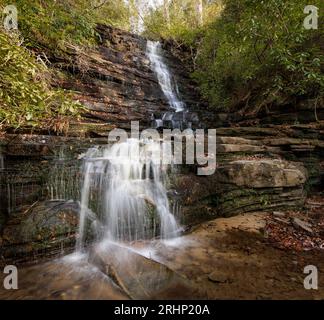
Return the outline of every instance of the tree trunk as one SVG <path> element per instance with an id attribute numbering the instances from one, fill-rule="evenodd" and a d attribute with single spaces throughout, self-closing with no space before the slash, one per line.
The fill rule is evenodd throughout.
<path id="1" fill-rule="evenodd" d="M 197 10 L 199 25 L 203 25 L 204 20 L 203 15 L 203 0 L 199 0 L 197 4 Z"/>
<path id="2" fill-rule="evenodd" d="M 166 20 L 168 27 L 170 24 L 170 19 L 169 4 L 169 0 L 164 0 L 164 4 L 163 2 L 164 8 L 164 12 L 165 22 Z"/>

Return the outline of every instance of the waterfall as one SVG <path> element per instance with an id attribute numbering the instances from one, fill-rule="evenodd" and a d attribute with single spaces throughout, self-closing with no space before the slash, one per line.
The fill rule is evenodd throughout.
<path id="1" fill-rule="evenodd" d="M 59 150 L 55 151 L 55 157 L 51 166 L 46 183 L 46 187 L 48 196 L 51 201 L 64 201 L 79 198 L 79 177 L 78 179 L 79 171 L 79 165 L 75 161 L 69 154 L 66 146 L 60 146 Z"/>
<path id="2" fill-rule="evenodd" d="M 147 41 L 147 55 L 151 63 L 152 68 L 157 76 L 159 84 L 165 96 L 166 97 L 171 108 L 177 112 L 184 111 L 185 109 L 185 105 L 179 98 L 177 92 L 177 85 L 172 83 L 171 75 L 166 64 L 164 63 L 161 50 L 161 45 L 159 42 Z"/>
<path id="3" fill-rule="evenodd" d="M 107 239 L 114 241 L 133 241 L 152 238 L 158 236 L 165 239 L 177 236 L 179 232 L 179 227 L 172 212 L 171 212 L 165 184 L 168 167 L 161 164 L 161 153 L 163 149 L 163 143 L 151 140 L 143 141 L 135 139 L 129 139 L 124 142 L 117 143 L 111 146 L 98 147 L 89 149 L 84 158 L 80 221 L 79 232 L 78 249 L 82 249 L 88 229 L 88 221 L 94 221 L 97 234 L 100 240 Z"/>

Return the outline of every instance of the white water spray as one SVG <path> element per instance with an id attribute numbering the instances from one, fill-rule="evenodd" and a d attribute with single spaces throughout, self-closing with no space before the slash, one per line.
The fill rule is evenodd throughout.
<path id="1" fill-rule="evenodd" d="M 164 63 L 161 50 L 161 45 L 159 42 L 147 41 L 147 55 L 151 63 L 152 68 L 157 76 L 159 84 L 165 96 L 166 97 L 171 108 L 177 112 L 184 111 L 185 109 L 185 105 L 179 98 L 176 89 L 176 85 L 173 85 L 170 73 L 166 64 Z"/>
<path id="2" fill-rule="evenodd" d="M 115 241 L 133 241 L 152 238 L 158 236 L 164 239 L 175 237 L 179 234 L 180 229 L 170 209 L 165 183 L 168 167 L 161 165 L 161 155 L 163 144 L 151 140 L 145 141 L 140 141 L 136 139 L 130 139 L 125 142 L 115 144 L 108 147 L 100 147 L 89 149 L 84 159 L 84 176 L 82 192 L 80 221 L 78 245 L 78 250 L 82 248 L 87 230 L 87 222 L 90 216 L 96 213 L 96 222 L 100 221 L 100 227 L 97 231 L 100 238 Z"/>

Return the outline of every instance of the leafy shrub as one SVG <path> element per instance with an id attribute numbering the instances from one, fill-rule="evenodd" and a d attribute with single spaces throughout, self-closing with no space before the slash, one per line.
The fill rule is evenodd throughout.
<path id="1" fill-rule="evenodd" d="M 221 17 L 206 27 L 203 38 L 198 49 L 199 54 L 197 70 L 194 75 L 201 86 L 203 92 L 213 106 L 220 108 L 235 106 L 247 106 L 252 105 L 255 112 L 263 106 L 297 98 L 314 97 L 319 97 L 323 95 L 324 80 L 323 69 L 323 26 L 316 30 L 306 30 L 303 26 L 303 22 L 306 16 L 303 12 L 305 1 L 301 0 L 288 1 L 282 0 L 240 0 L 224 0 L 225 8 Z M 319 1 L 313 1 L 322 10 Z M 323 21 L 319 21 L 319 26 L 323 25 Z"/>
<path id="2" fill-rule="evenodd" d="M 37 62 L 34 56 L 28 50 L 21 46 L 21 40 L 17 34 L 7 34 L 0 28 L 0 124 L 0 128 L 13 127 L 17 128 L 22 127 L 36 127 L 52 129 L 56 129 L 62 132 L 65 128 L 59 125 L 55 120 L 60 121 L 64 124 L 64 116 L 77 115 L 79 105 L 71 100 L 66 92 L 58 90 L 52 90 L 47 81 L 50 77 L 50 71 L 42 64 Z"/>
<path id="3" fill-rule="evenodd" d="M 19 24 L 19 29 L 25 39 L 25 45 L 34 49 L 39 47 L 46 50 L 50 49 L 52 53 L 58 51 L 63 52 L 67 43 L 71 43 L 79 45 L 93 44 L 97 36 L 95 29 L 97 23 L 107 23 L 119 27 L 126 27 L 128 23 L 128 12 L 126 7 L 122 1 L 112 0 L 104 1 L 70 0 L 49 0 L 45 1 L 39 0 L 16 0 L 15 4 L 18 10 Z"/>
<path id="4" fill-rule="evenodd" d="M 280 104 L 297 99 L 310 98 L 318 98 L 323 96 L 324 79 L 323 70 L 323 55 L 324 49 L 323 36 L 323 18 L 320 14 L 319 30 L 306 30 L 302 24 L 305 18 L 304 9 L 307 3 L 303 0 L 240 0 L 204 1 L 204 25 L 197 24 L 195 1 L 187 0 L 173 0 L 170 6 L 170 23 L 166 25 L 166 19 L 161 8 L 151 14 L 146 21 L 147 30 L 145 34 L 152 38 L 172 39 L 181 46 L 183 44 L 191 48 L 194 71 L 193 76 L 199 84 L 203 94 L 215 108 L 226 109 L 231 107 L 235 108 L 250 109 L 254 112 L 265 106 L 269 106 L 276 103 Z M 319 12 L 323 12 L 323 4 L 318 0 L 311 2 L 319 8 Z"/>
<path id="5" fill-rule="evenodd" d="M 97 23 L 106 23 L 127 28 L 128 22 L 128 11 L 124 4 L 118 0 L 90 2 L 86 0 L 16 0 L 14 3 L 18 10 L 18 32 L 8 34 L 0 27 L 0 129 L 11 127 L 17 128 L 21 127 L 46 128 L 58 131 L 66 130 L 69 122 L 67 117 L 77 115 L 81 105 L 72 101 L 70 94 L 62 90 L 54 90 L 50 84 L 52 71 L 42 62 L 38 60 L 32 52 L 40 52 L 56 56 L 61 56 L 65 54 L 66 47 L 70 44 L 82 46 L 95 44 L 97 35 L 95 29 Z M 0 13 L 1 23 L 3 20 L 3 8 L 10 3 L 0 0 Z"/>

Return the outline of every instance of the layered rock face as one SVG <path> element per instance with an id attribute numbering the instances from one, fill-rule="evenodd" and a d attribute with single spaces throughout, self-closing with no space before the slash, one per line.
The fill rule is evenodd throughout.
<path id="1" fill-rule="evenodd" d="M 46 135 L 7 135 L 0 138 L 0 228 L 2 243 L 0 255 L 5 261 L 24 261 L 46 255 L 54 255 L 65 249 L 69 250 L 73 247 L 76 229 L 76 216 L 79 210 L 78 203 L 66 201 L 80 199 L 81 178 L 80 174 L 81 156 L 90 146 L 107 143 L 106 135 L 115 127 L 129 129 L 131 121 L 140 121 L 142 127 L 150 127 L 152 112 L 159 117 L 170 109 L 146 55 L 146 40 L 138 36 L 105 26 L 98 26 L 101 42 L 99 47 L 82 51 L 70 47 L 70 58 L 52 59 L 52 66 L 60 71 L 55 82 L 57 86 L 74 91 L 75 96 L 85 107 L 81 121 L 72 121 L 66 138 Z M 171 51 L 169 46 L 165 43 L 165 59 L 179 85 L 179 93 L 190 111 L 197 112 L 205 127 L 217 128 L 217 170 L 213 176 L 198 176 L 192 170 L 195 166 L 183 166 L 172 180 L 174 190 L 171 203 L 175 206 L 181 206 L 184 225 L 191 225 L 205 220 L 259 210 L 265 211 L 298 207 L 303 208 L 307 192 L 311 188 L 324 188 L 324 126 L 320 122 L 314 125 L 264 126 L 255 127 L 241 122 L 242 126 L 228 127 L 234 118 L 229 115 L 219 115 L 206 108 L 189 77 L 189 71 Z"/>
<path id="2" fill-rule="evenodd" d="M 306 197 L 306 192 L 303 186 L 307 180 L 307 174 L 303 166 L 299 163 L 292 163 L 287 161 L 276 159 L 263 159 L 258 160 L 243 160 L 233 161 L 226 164 L 220 165 L 215 175 L 208 177 L 198 177 L 195 175 L 186 175 L 180 176 L 177 180 L 177 185 L 179 190 L 183 190 L 181 199 L 182 207 L 183 220 L 185 224 L 190 224 L 210 219 L 214 217 L 227 217 L 242 213 L 258 211 L 271 211 L 281 209 L 285 210 L 291 208 L 303 207 Z"/>
<path id="3" fill-rule="evenodd" d="M 62 77 L 55 83 L 58 86 L 75 92 L 75 96 L 86 108 L 81 123 L 71 123 L 69 135 L 81 135 L 104 136 L 114 127 L 129 129 L 131 121 L 139 121 L 143 127 L 151 127 L 152 114 L 161 118 L 164 113 L 171 109 L 158 83 L 157 77 L 152 70 L 146 52 L 147 41 L 143 38 L 108 26 L 98 26 L 97 30 L 100 36 L 101 42 L 97 48 L 81 51 L 71 47 L 70 60 L 54 61 L 53 66 L 63 71 Z M 196 111 L 201 104 L 196 86 L 190 80 L 188 71 L 178 59 L 169 53 L 165 52 L 167 63 L 178 84 L 180 98 L 185 102 L 189 110 Z"/>
<path id="4" fill-rule="evenodd" d="M 79 208 L 78 204 L 73 202 L 67 203 L 55 202 L 44 202 L 33 206 L 27 209 L 23 214 L 11 215 L 7 223 L 2 236 L 1 251 L 2 260 L 14 260 L 16 263 L 25 262 L 31 259 L 35 260 L 47 257 L 57 256 L 63 253 L 67 253 L 75 245 L 75 234 L 77 230 L 79 218 L 78 216 Z"/>
<path id="5" fill-rule="evenodd" d="M 194 174 L 184 175 L 178 177 L 176 184 L 181 193 L 181 201 L 183 205 L 183 216 L 186 223 L 190 223 L 212 218 L 216 216 L 229 216 L 244 212 L 283 210 L 296 208 L 300 210 L 304 207 L 307 194 L 311 194 L 315 191 L 322 191 L 324 187 L 324 143 L 323 127 L 321 123 L 313 124 L 289 126 L 245 127 L 217 128 L 217 170 L 214 176 L 206 177 L 198 177 Z"/>
<path id="6" fill-rule="evenodd" d="M 295 101 L 283 101 L 277 104 L 273 104 L 264 107 L 259 110 L 255 110 L 252 106 L 244 108 L 237 107 L 234 109 L 227 112 L 221 112 L 215 115 L 211 120 L 219 127 L 227 127 L 233 125 L 239 125 L 243 127 L 251 126 L 284 125 L 294 126 L 295 125 L 304 125 L 324 121 L 324 98 L 320 98 L 318 99 L 302 99 Z"/>

